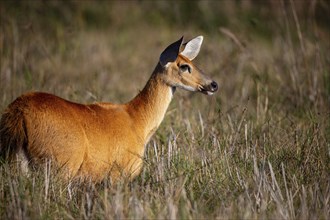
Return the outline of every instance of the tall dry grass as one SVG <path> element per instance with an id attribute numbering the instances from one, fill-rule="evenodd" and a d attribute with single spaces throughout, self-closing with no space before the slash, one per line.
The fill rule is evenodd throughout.
<path id="1" fill-rule="evenodd" d="M 0 219 L 42 219 L 46 218 L 85 219 L 151 218 L 156 219 L 225 219 L 229 218 L 292 219 L 329 219 L 330 212 L 329 151 L 330 54 L 329 31 L 326 21 L 330 5 L 325 1 L 267 1 L 263 3 L 252 1 L 233 2 L 191 1 L 170 4 L 163 2 L 130 2 L 126 4 L 115 2 L 80 3 L 73 1 L 66 3 L 60 1 L 0 2 L 0 65 L 0 111 L 22 93 L 32 90 L 46 91 L 77 102 L 90 102 L 99 101 L 126 102 L 142 89 L 158 60 L 159 54 L 168 44 L 184 34 L 191 38 L 202 33 L 206 38 L 197 62 L 201 68 L 219 82 L 220 92 L 210 97 L 178 90 L 160 128 L 147 146 L 144 168 L 140 176 L 131 183 L 124 181 L 114 184 L 107 178 L 101 184 L 70 182 L 63 182 L 48 163 L 28 175 L 22 174 L 18 164 L 0 163 Z"/>

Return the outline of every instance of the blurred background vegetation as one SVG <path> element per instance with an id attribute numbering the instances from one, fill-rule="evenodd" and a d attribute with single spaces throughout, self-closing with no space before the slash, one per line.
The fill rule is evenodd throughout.
<path id="1" fill-rule="evenodd" d="M 124 61 L 153 59 L 154 64 L 165 45 L 183 35 L 189 38 L 202 34 L 206 36 L 207 44 L 201 59 L 201 63 L 211 55 L 214 62 L 219 64 L 216 69 L 219 75 L 234 74 L 227 70 L 232 65 L 238 64 L 232 60 L 242 55 L 242 49 L 247 49 L 261 58 L 267 55 L 267 50 L 276 50 L 274 41 L 282 41 L 288 45 L 290 44 L 302 52 L 307 53 L 308 47 L 315 42 L 323 42 L 319 49 L 322 54 L 326 54 L 329 49 L 330 2 L 325 0 L 301 0 L 297 1 L 287 0 L 272 0 L 262 1 L 258 0 L 216 1 L 77 1 L 70 0 L 62 1 L 5 1 L 0 2 L 1 33 L 0 40 L 2 89 L 8 84 L 8 78 L 15 76 L 24 76 L 29 85 L 21 90 L 32 89 L 41 89 L 41 85 L 37 85 L 36 77 L 51 77 L 55 72 L 64 76 L 68 75 L 99 74 L 103 71 L 120 71 L 126 69 L 151 72 L 151 67 L 148 63 L 148 68 L 136 66 L 131 63 L 127 65 Z M 216 54 L 211 54 L 212 48 L 220 47 Z M 324 76 L 324 81 L 330 80 L 326 70 Z M 131 48 L 132 52 L 125 53 L 125 48 Z M 327 92 L 329 94 L 330 85 L 326 84 Z M 327 55 L 325 62 L 329 63 Z M 270 59 L 263 62 L 271 62 Z M 234 39 L 234 44 L 230 41 Z"/>
<path id="2" fill-rule="evenodd" d="M 5 169 L 0 168 L 0 201 L 6 201 L 0 205 L 0 216 L 11 217 L 95 218 L 110 215 L 122 218 L 263 218 L 329 218 L 330 119 L 330 0 L 267 0 L 135 1 L 74 1 L 0 0 L 0 112 L 21 93 L 33 90 L 49 92 L 74 101 L 88 103 L 97 101 L 126 102 L 135 96 L 144 86 L 165 47 L 184 35 L 187 40 L 198 35 L 204 35 L 204 42 L 200 54 L 196 59 L 197 65 L 220 84 L 219 92 L 210 97 L 178 90 L 175 95 L 164 121 L 146 150 L 146 164 L 141 176 L 128 188 L 117 186 L 107 195 L 104 187 L 88 188 L 87 192 L 78 188 L 73 199 L 70 187 L 64 189 L 52 182 L 53 192 L 66 191 L 62 195 L 46 193 L 43 179 L 39 184 Z M 85 209 L 90 202 L 96 204 L 94 209 Z M 107 213 L 106 204 L 115 208 Z M 31 207 L 40 207 L 37 212 Z"/>

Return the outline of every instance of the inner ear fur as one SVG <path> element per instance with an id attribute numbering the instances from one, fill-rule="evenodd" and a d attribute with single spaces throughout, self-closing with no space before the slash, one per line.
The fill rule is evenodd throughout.
<path id="1" fill-rule="evenodd" d="M 199 36 L 191 40 L 184 44 L 182 45 L 185 46 L 185 47 L 181 53 L 180 54 L 186 57 L 190 60 L 192 60 L 196 58 L 200 51 L 201 46 L 203 41 L 203 36 Z"/>

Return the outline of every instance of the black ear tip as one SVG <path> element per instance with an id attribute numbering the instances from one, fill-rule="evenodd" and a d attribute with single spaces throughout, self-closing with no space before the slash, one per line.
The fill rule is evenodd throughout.
<path id="1" fill-rule="evenodd" d="M 181 39 L 180 37 L 181 45 L 184 41 L 184 35 L 182 35 Z"/>
<path id="2" fill-rule="evenodd" d="M 160 57 L 160 62 L 162 66 L 166 65 L 169 62 L 173 62 L 177 59 L 178 53 L 179 55 L 181 44 L 182 46 L 183 37 L 182 35 L 181 39 L 180 39 L 177 41 L 168 46 L 162 53 Z"/>

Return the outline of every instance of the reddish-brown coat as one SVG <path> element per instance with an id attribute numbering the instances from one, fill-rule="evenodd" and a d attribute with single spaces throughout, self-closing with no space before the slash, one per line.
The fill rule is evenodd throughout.
<path id="1" fill-rule="evenodd" d="M 132 178 L 139 174 L 142 166 L 145 146 L 162 121 L 172 98 L 173 87 L 179 86 L 192 88 L 196 91 L 203 92 L 207 89 L 201 90 L 201 86 L 208 85 L 213 82 L 196 68 L 190 73 L 180 72 L 179 66 L 183 63 L 188 64 L 194 67 L 190 60 L 179 54 L 175 62 L 171 62 L 165 67 L 158 64 L 143 90 L 131 101 L 125 104 L 100 103 L 85 105 L 71 102 L 50 94 L 35 92 L 29 93 L 21 96 L 8 106 L 3 115 L 0 122 L 0 154 L 3 158 L 12 157 L 16 155 L 23 155 L 23 160 L 38 164 L 46 159 L 52 159 L 67 177 L 75 177 L 90 178 L 95 181 L 100 181 L 109 174 L 114 180 L 122 176 Z"/>

